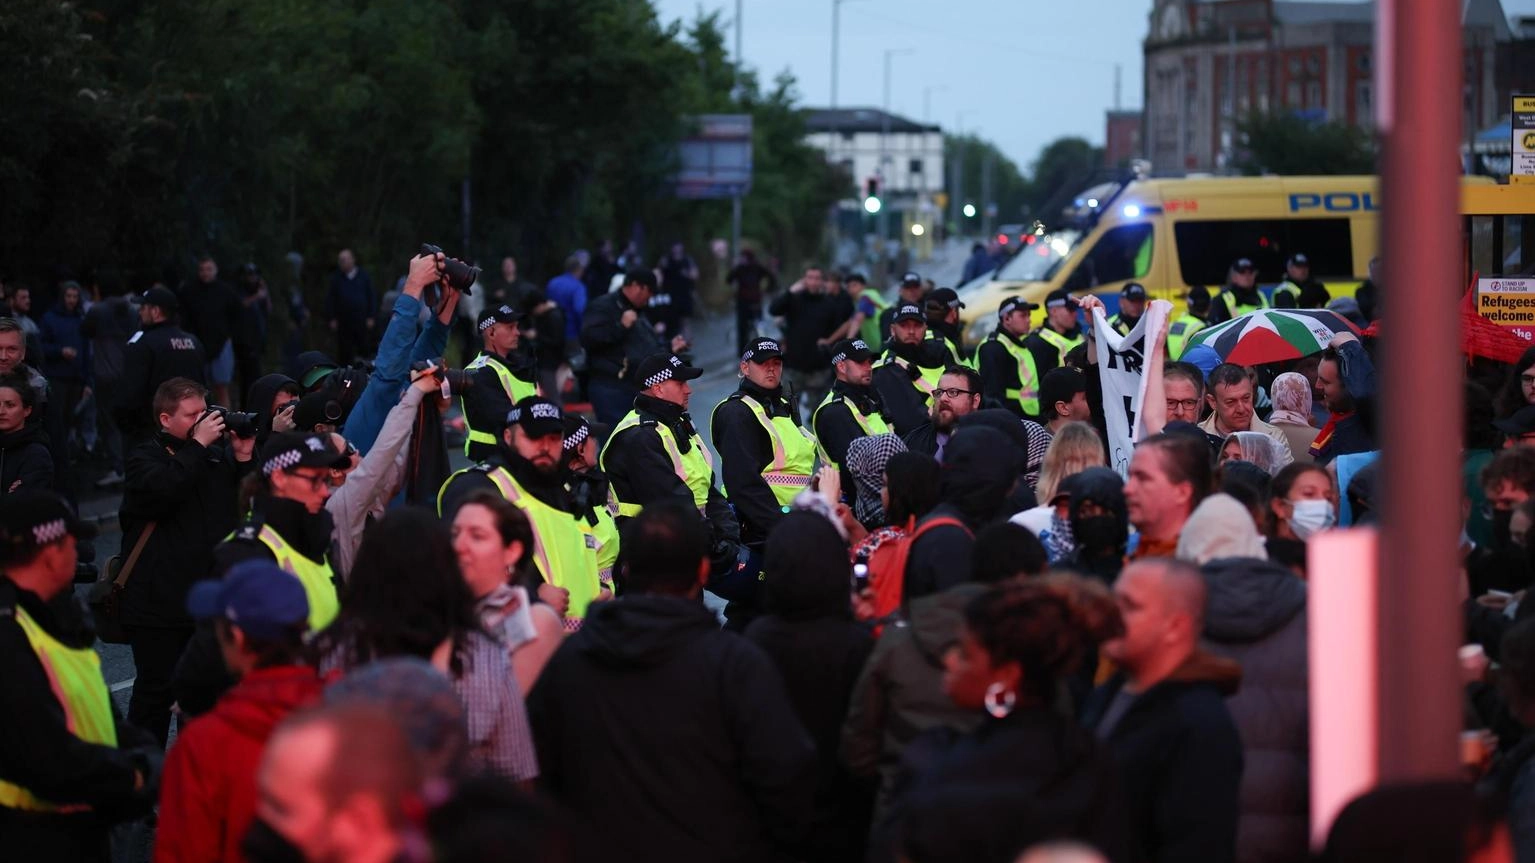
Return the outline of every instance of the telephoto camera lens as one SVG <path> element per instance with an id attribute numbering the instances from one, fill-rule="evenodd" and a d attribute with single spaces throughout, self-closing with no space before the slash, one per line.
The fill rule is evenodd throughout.
<path id="1" fill-rule="evenodd" d="M 444 254 L 445 275 L 451 287 L 466 295 L 471 295 L 473 286 L 481 274 L 481 268 L 467 264 L 444 253 L 441 247 L 423 242 L 420 254 L 427 255 Z"/>

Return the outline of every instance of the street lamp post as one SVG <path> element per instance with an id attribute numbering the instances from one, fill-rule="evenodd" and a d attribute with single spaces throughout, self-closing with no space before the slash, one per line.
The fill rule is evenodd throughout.
<path id="1" fill-rule="evenodd" d="M 954 224 L 956 236 L 964 236 L 965 229 L 960 217 L 964 189 L 963 184 L 963 164 L 964 160 L 963 123 L 966 116 L 976 112 L 972 109 L 956 112 L 954 157 L 951 169 L 953 180 L 950 189 L 950 221 Z"/>
<path id="2" fill-rule="evenodd" d="M 909 48 L 884 50 L 882 128 L 880 146 L 880 159 L 878 173 L 882 198 L 889 200 L 887 167 L 890 161 L 889 150 L 889 138 L 891 122 L 890 106 L 891 73 L 891 59 L 899 55 L 909 55 L 915 53 L 915 49 Z M 885 243 L 888 232 L 888 205 L 880 209 L 879 220 L 879 239 L 881 246 Z"/>

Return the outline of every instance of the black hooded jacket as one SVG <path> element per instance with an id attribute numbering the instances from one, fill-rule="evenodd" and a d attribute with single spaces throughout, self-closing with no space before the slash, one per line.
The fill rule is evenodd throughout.
<path id="1" fill-rule="evenodd" d="M 873 782 L 852 776 L 838 757 L 839 738 L 853 688 L 874 644 L 870 628 L 853 620 L 849 603 L 851 568 L 846 544 L 825 517 L 811 512 L 790 512 L 780 520 L 768 539 L 765 555 L 764 599 L 768 614 L 750 623 L 745 636 L 761 648 L 783 675 L 791 705 L 817 747 L 815 818 L 807 860 L 840 861 L 860 859 L 872 804 Z"/>
<path id="2" fill-rule="evenodd" d="M 1201 568 L 1208 588 L 1204 632 L 1206 650 L 1242 664 L 1242 688 L 1225 701 L 1242 740 L 1244 767 L 1241 781 L 1237 852 L 1238 861 L 1275 861 L 1305 859 L 1309 841 L 1309 733 L 1306 584 L 1288 569 L 1268 560 L 1241 558 L 1211 560 Z"/>
<path id="3" fill-rule="evenodd" d="M 940 504 L 918 522 L 918 527 L 937 518 L 958 519 L 965 527 L 946 525 L 930 529 L 912 543 L 904 576 L 903 598 L 907 602 L 967 581 L 971 572 L 971 555 L 974 533 L 987 524 L 1011 514 L 1004 504 L 1017 479 L 1021 464 L 1006 436 L 997 430 L 983 426 L 964 429 L 954 435 L 946 446 L 940 481 Z"/>
<path id="4" fill-rule="evenodd" d="M 23 425 L 20 429 L 6 433 L 0 433 L 0 496 L 24 489 L 49 489 L 53 487 L 54 471 L 52 458 L 47 447 L 47 437 L 41 426 Z"/>
<path id="5" fill-rule="evenodd" d="M 697 599 L 637 594 L 593 605 L 582 629 L 565 639 L 527 698 L 544 791 L 619 844 L 625 859 L 645 863 L 684 861 L 784 861 L 800 859 L 814 803 L 815 753 L 773 663 L 754 643 L 721 629 L 714 615 Z"/>
<path id="6" fill-rule="evenodd" d="M 1063 479 L 1058 490 L 1070 496 L 1069 517 L 1076 549 L 1062 564 L 1082 574 L 1095 576 L 1111 584 L 1116 580 L 1123 566 L 1128 535 L 1128 516 L 1122 478 L 1112 469 L 1096 466 Z M 1087 501 L 1106 511 L 1105 515 L 1083 517 L 1082 508 Z"/>
<path id="7" fill-rule="evenodd" d="M 245 410 L 257 414 L 257 443 L 258 449 L 272 433 L 273 414 L 272 409 L 273 402 L 279 392 L 286 388 L 299 389 L 298 383 L 287 375 L 272 373 L 261 377 L 254 381 L 249 388 L 245 401 Z"/>

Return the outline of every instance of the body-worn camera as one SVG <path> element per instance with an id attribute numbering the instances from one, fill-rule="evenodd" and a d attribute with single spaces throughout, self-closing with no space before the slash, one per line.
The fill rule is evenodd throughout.
<path id="1" fill-rule="evenodd" d="M 420 254 L 425 255 L 445 254 L 445 274 L 450 286 L 467 296 L 472 294 L 471 288 L 481 274 L 481 268 L 467 264 L 462 261 L 446 255 L 441 248 L 432 244 L 422 243 Z"/>
<path id="2" fill-rule="evenodd" d="M 445 366 L 442 359 L 417 361 L 411 365 L 412 371 L 420 373 L 430 373 L 445 386 L 445 395 L 461 394 L 473 385 L 473 372 L 461 369 L 452 369 Z"/>
<path id="3" fill-rule="evenodd" d="M 257 414 L 248 412 L 237 411 L 229 408 L 210 404 L 204 416 L 219 415 L 223 419 L 226 429 L 237 437 L 247 439 L 257 437 Z"/>

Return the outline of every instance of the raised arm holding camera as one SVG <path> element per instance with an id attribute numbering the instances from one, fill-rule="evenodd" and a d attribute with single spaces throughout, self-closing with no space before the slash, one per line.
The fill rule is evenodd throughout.
<path id="1" fill-rule="evenodd" d="M 237 494 L 240 480 L 251 468 L 255 434 L 245 438 L 226 432 L 226 412 L 209 410 L 204 386 L 186 378 L 173 378 L 159 385 L 152 400 L 160 431 L 128 453 L 121 514 L 123 556 L 138 548 L 121 596 L 120 618 L 132 647 L 137 676 L 129 709 L 130 721 L 154 735 L 164 745 L 168 733 L 172 701 L 170 682 L 175 665 L 194 630 L 184 604 L 192 583 L 210 574 L 214 546 L 238 524 Z"/>

